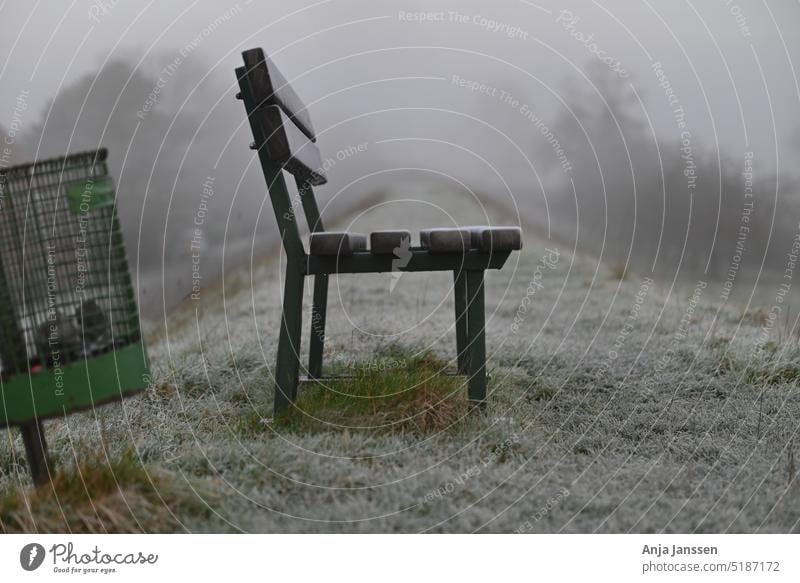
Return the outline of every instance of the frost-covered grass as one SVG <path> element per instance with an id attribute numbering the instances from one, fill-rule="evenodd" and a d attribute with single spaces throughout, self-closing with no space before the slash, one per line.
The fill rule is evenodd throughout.
<path id="1" fill-rule="evenodd" d="M 331 278 L 325 373 L 349 372 L 358 378 L 332 385 L 338 392 L 378 397 L 361 403 L 306 384 L 289 419 L 272 419 L 272 378 L 280 313 L 281 267 L 278 259 L 261 262 L 226 279 L 222 287 L 204 289 L 200 302 L 188 302 L 151 336 L 154 385 L 138 398 L 46 424 L 54 460 L 68 472 L 76 459 L 104 445 L 110 459 L 132 463 L 151 476 L 161 497 L 146 496 L 140 478 L 122 471 L 117 491 L 146 530 L 297 532 L 510 532 L 708 532 L 797 531 L 800 509 L 795 462 L 800 400 L 797 384 L 800 359 L 796 339 L 777 324 L 764 333 L 766 306 L 721 306 L 719 285 L 674 284 L 601 263 L 528 232 L 525 250 L 487 278 L 487 347 L 490 377 L 488 408 L 471 412 L 457 403 L 467 389 L 449 378 L 436 386 L 454 405 L 445 418 L 420 428 L 397 421 L 418 415 L 432 400 L 392 402 L 385 394 L 428 374 L 420 360 L 433 353 L 435 368 L 455 366 L 452 277 L 447 274 L 404 274 L 391 290 L 391 274 Z M 421 198 L 427 203 L 386 205 L 358 219 L 351 228 L 365 232 L 375 227 L 448 225 L 447 209 L 463 223 L 485 223 L 480 207 L 467 196 L 441 195 L 419 189 L 393 198 Z M 18 435 L 10 432 L 0 451 L 0 490 L 14 499 L 29 488 Z M 490 208 L 487 214 L 502 222 L 512 221 Z M 48 509 L 45 528 L 55 525 Z"/>

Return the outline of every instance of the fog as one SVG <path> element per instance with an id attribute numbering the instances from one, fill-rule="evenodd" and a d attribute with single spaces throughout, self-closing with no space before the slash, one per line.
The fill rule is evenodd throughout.
<path id="1" fill-rule="evenodd" d="M 139 282 L 145 314 L 157 318 L 189 293 L 191 228 L 199 222 L 203 228 L 204 276 L 210 280 L 226 268 L 273 251 L 277 235 L 263 180 L 248 144 L 251 139 L 232 74 L 244 49 L 260 46 L 272 57 L 309 107 L 331 181 L 317 192 L 332 217 L 341 216 L 373 192 L 401 190 L 405 181 L 432 180 L 517 210 L 522 225 L 626 268 L 670 278 L 748 281 L 779 278 L 797 233 L 800 202 L 794 161 L 800 154 L 800 87 L 795 63 L 800 60 L 800 4 L 791 1 L 633 2 L 353 2 L 174 2 L 157 4 L 97 0 L 66 5 L 7 2 L 0 7 L 0 122 L 13 164 L 103 146 L 109 148 L 129 254 Z"/>

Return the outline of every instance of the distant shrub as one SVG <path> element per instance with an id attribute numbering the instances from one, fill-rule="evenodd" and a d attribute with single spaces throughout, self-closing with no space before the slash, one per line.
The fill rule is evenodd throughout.
<path id="1" fill-rule="evenodd" d="M 627 279 L 628 272 L 626 264 L 621 261 L 611 264 L 609 278 L 613 280 L 619 281 L 623 281 Z"/>

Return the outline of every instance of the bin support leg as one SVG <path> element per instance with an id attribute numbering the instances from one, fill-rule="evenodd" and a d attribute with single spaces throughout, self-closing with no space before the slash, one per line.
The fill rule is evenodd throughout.
<path id="1" fill-rule="evenodd" d="M 32 420 L 20 426 L 22 436 L 26 451 L 26 455 L 30 469 L 34 484 L 39 485 L 46 484 L 49 480 L 49 462 L 47 444 L 42 423 L 38 420 Z"/>

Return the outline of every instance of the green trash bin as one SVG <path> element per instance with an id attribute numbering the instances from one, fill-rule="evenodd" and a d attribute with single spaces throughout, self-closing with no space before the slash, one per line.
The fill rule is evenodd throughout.
<path id="1" fill-rule="evenodd" d="M 149 385 L 149 366 L 141 331 L 136 300 L 116 210 L 114 184 L 107 171 L 106 150 L 102 149 L 0 170 L 0 427 L 20 426 L 31 471 L 37 484 L 48 480 L 47 451 L 41 421 L 121 399 Z"/>

